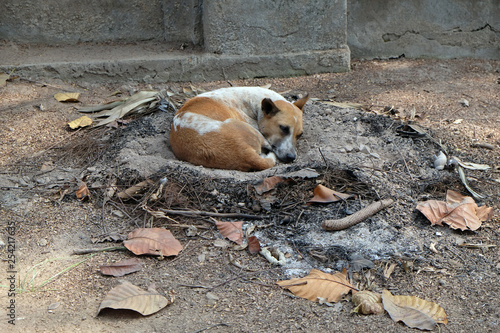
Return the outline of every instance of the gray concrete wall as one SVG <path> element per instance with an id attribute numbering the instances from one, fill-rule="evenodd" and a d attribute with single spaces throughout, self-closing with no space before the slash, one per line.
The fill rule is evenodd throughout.
<path id="1" fill-rule="evenodd" d="M 149 40 L 155 40 L 161 42 L 201 43 L 201 0 L 157 0 L 153 1 L 139 0 L 48 0 L 41 1 L 28 0 L 0 0 L 0 40 L 26 44 L 44 44 L 55 45 L 74 44 L 80 42 L 135 42 Z"/>
<path id="2" fill-rule="evenodd" d="M 141 79 L 146 81 L 177 80 L 211 80 L 268 76 L 286 76 L 345 71 L 350 69 L 351 50 L 353 58 L 386 58 L 399 56 L 452 58 L 469 57 L 500 59 L 500 0 L 271 0 L 43 0 L 0 0 L 0 71 L 14 71 L 28 75 L 52 75 L 65 79 L 107 77 Z M 40 46 L 24 47 L 18 44 L 56 45 L 56 52 L 42 51 Z M 80 43 L 100 43 L 92 51 Z M 197 47 L 179 50 L 189 44 Z"/>
<path id="3" fill-rule="evenodd" d="M 284 1 L 254 0 L 219 0 L 219 1 L 204 1 L 204 17 L 203 21 L 204 31 L 205 49 L 210 53 L 247 54 L 256 54 L 291 53 L 308 51 L 327 50 L 345 47 L 346 43 L 346 1 L 335 1 L 331 0 L 319 1 L 290 0 Z"/>
<path id="4" fill-rule="evenodd" d="M 353 58 L 386 58 L 404 55 L 411 58 L 422 57 L 452 58 L 471 57 L 479 58 L 500 59 L 500 0 L 475 1 L 469 0 L 348 0 L 348 42 Z"/>

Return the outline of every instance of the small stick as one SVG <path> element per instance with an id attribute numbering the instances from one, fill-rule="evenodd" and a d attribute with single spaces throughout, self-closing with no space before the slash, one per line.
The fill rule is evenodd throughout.
<path id="1" fill-rule="evenodd" d="M 203 211 L 193 210 L 194 211 L 182 210 L 176 210 L 160 209 L 160 211 L 173 215 L 180 215 L 191 216 L 195 215 L 202 216 L 216 217 L 231 218 L 237 218 L 258 219 L 263 219 L 265 218 L 261 216 L 239 213 L 219 213 Z"/>
<path id="2" fill-rule="evenodd" d="M 127 250 L 127 248 L 122 246 L 116 246 L 118 247 L 99 248 L 92 248 L 76 250 L 73 251 L 73 255 L 82 255 L 92 253 L 101 252 L 110 251 Z"/>
<path id="3" fill-rule="evenodd" d="M 373 203 L 353 214 L 344 218 L 335 220 L 325 220 L 322 224 L 322 228 L 328 231 L 337 231 L 349 228 L 379 212 L 381 210 L 393 204 L 395 200 L 389 199 L 385 199 Z"/>

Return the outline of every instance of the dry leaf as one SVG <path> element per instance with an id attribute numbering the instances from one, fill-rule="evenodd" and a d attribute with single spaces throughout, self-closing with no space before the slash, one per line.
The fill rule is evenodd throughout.
<path id="1" fill-rule="evenodd" d="M 1 73 L 0 74 L 0 87 L 2 87 L 6 86 L 6 84 L 7 80 L 11 77 L 10 76 L 9 74 Z"/>
<path id="2" fill-rule="evenodd" d="M 93 123 L 92 119 L 87 116 L 83 116 L 70 122 L 68 124 L 71 129 L 75 129 L 83 127 L 89 126 Z"/>
<path id="3" fill-rule="evenodd" d="M 145 254 L 167 256 L 177 255 L 183 248 L 181 244 L 172 234 L 169 230 L 162 228 L 139 228 L 129 233 L 128 240 L 124 240 L 124 246 L 132 252 L 137 255 Z"/>
<path id="4" fill-rule="evenodd" d="M 75 193 L 77 198 L 80 200 L 82 200 L 86 198 L 87 196 L 90 200 L 90 192 L 86 184 L 87 183 L 81 182 L 79 184 L 79 188 L 77 189 Z"/>
<path id="5" fill-rule="evenodd" d="M 346 273 L 345 269 L 342 273 L 338 272 L 334 274 L 328 274 L 313 268 L 306 277 L 287 280 L 277 282 L 278 285 L 289 290 L 297 296 L 313 301 L 318 301 L 318 297 L 321 297 L 325 299 L 329 302 L 337 302 L 352 289 L 355 288 L 346 280 Z"/>
<path id="6" fill-rule="evenodd" d="M 392 274 L 393 273 L 395 268 L 398 265 L 394 263 L 390 264 L 386 263 L 383 274 L 386 279 L 389 279 Z"/>
<path id="7" fill-rule="evenodd" d="M 426 301 L 414 296 L 394 296 L 387 290 L 382 291 L 382 299 L 385 310 L 389 313 L 390 316 L 395 322 L 402 321 L 408 326 L 414 328 L 418 328 L 422 330 L 432 330 L 437 323 L 442 323 L 447 324 L 448 320 L 444 309 L 437 304 L 433 302 Z"/>
<path id="8" fill-rule="evenodd" d="M 435 200 L 430 200 L 423 202 L 419 202 L 416 209 L 423 213 L 432 224 L 442 225 L 442 223 L 447 223 L 452 229 L 469 230 L 476 230 L 481 226 L 481 222 L 492 218 L 493 214 L 493 208 L 484 206 L 478 207 L 473 198 L 461 195 L 460 193 L 451 190 L 447 190 L 446 202 Z"/>
<path id="9" fill-rule="evenodd" d="M 352 301 L 356 307 L 351 311 L 354 312 L 364 314 L 366 315 L 371 314 L 376 314 L 374 315 L 383 314 L 385 311 L 382 302 L 382 298 L 380 294 L 365 290 L 355 293 L 352 298 Z"/>
<path id="10" fill-rule="evenodd" d="M 149 187 L 149 186 L 154 184 L 154 182 L 153 181 L 148 179 L 148 180 L 140 182 L 141 183 L 136 184 L 125 190 L 118 193 L 117 192 L 117 196 L 121 199 L 126 200 L 138 195 L 140 195 L 142 190 Z"/>
<path id="11" fill-rule="evenodd" d="M 354 196 L 335 191 L 328 188 L 320 184 L 315 187 L 314 192 L 314 197 L 306 203 L 309 203 L 307 204 L 316 203 L 331 203 L 342 200 L 345 200 Z"/>
<path id="12" fill-rule="evenodd" d="M 250 253 L 252 254 L 256 254 L 260 252 L 261 248 L 260 243 L 257 237 L 255 236 L 251 236 L 247 238 L 248 242 L 248 248 Z"/>
<path id="13" fill-rule="evenodd" d="M 350 264 L 350 271 L 354 272 L 358 272 L 365 268 L 373 268 L 375 264 L 371 261 L 357 254 L 352 254 L 354 255 L 351 255 L 349 259 L 350 259 L 349 266 Z"/>
<path id="14" fill-rule="evenodd" d="M 125 260 L 109 265 L 104 265 L 100 267 L 100 270 L 103 275 L 111 275 L 117 277 L 123 276 L 137 271 L 141 270 L 143 264 L 136 258 L 132 258 Z"/>
<path id="15" fill-rule="evenodd" d="M 55 99 L 60 102 L 78 102 L 79 100 L 80 93 L 71 93 L 67 92 L 69 93 L 56 93 L 54 96 Z"/>
<path id="16" fill-rule="evenodd" d="M 258 195 L 261 195 L 272 190 L 279 184 L 285 182 L 294 182 L 293 179 L 279 176 L 271 176 L 273 177 L 268 177 L 258 182 L 254 187 Z"/>
<path id="17" fill-rule="evenodd" d="M 100 305 L 98 311 L 98 315 L 102 309 L 108 308 L 115 309 L 123 309 L 132 310 L 140 313 L 145 316 L 155 313 L 173 302 L 160 294 L 152 290 L 146 291 L 134 285 L 129 282 L 125 281 L 110 291 Z"/>
<path id="18" fill-rule="evenodd" d="M 243 223 L 242 221 L 234 222 L 223 222 L 217 221 L 216 224 L 217 227 L 222 236 L 227 238 L 232 241 L 238 244 L 242 244 L 243 240 L 243 233 L 242 229 Z"/>
<path id="19" fill-rule="evenodd" d="M 105 110 L 101 112 L 95 114 L 96 117 L 108 117 L 100 121 L 95 125 L 97 127 L 102 126 L 124 117 L 127 115 L 145 108 L 150 109 L 149 107 L 151 102 L 155 101 L 159 93 L 155 91 L 140 91 L 127 99 L 120 104 L 116 106 L 110 110 Z"/>

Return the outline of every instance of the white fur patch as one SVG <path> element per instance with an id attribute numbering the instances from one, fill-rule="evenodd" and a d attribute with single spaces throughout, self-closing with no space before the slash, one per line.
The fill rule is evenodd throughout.
<path id="1" fill-rule="evenodd" d="M 197 96 L 202 97 L 207 97 L 226 105 L 239 111 L 245 116 L 245 120 L 255 127 L 255 123 L 250 120 L 254 121 L 259 120 L 259 115 L 261 115 L 261 106 L 263 98 L 269 98 L 273 101 L 281 100 L 286 101 L 284 97 L 277 93 L 271 90 L 259 87 L 232 87 L 230 88 L 224 88 L 204 93 Z"/>
<path id="2" fill-rule="evenodd" d="M 198 114 L 190 112 L 186 112 L 175 116 L 173 122 L 174 130 L 178 131 L 179 127 L 183 128 L 187 128 L 195 130 L 198 134 L 203 135 L 210 132 L 214 132 L 219 130 L 223 123 L 223 122 L 215 120 L 211 118 Z M 229 121 L 229 119 L 225 121 Z"/>

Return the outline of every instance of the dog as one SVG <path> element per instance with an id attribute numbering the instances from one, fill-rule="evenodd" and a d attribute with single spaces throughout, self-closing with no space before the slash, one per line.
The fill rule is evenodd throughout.
<path id="1" fill-rule="evenodd" d="M 296 145 L 297 139 L 303 134 L 302 111 L 308 99 L 308 95 L 292 103 L 285 100 L 283 96 L 271 90 L 259 87 L 232 87 L 224 88 L 201 94 L 187 101 L 174 117 L 170 134 L 170 144 L 175 156 L 180 160 L 186 161 L 196 165 L 213 168 L 246 171 L 260 171 L 273 167 L 278 160 L 289 163 L 294 161 L 297 156 Z"/>

